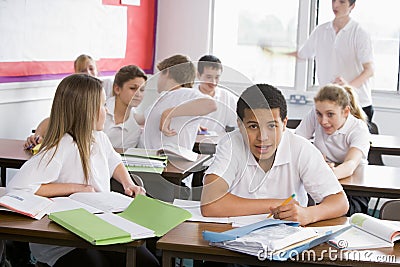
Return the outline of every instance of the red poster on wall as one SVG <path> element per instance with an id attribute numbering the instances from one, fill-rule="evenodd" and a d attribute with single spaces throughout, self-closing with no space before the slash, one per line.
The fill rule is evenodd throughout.
<path id="1" fill-rule="evenodd" d="M 11 82 L 57 79 L 73 73 L 73 62 L 79 54 L 90 54 L 96 61 L 100 76 L 112 75 L 122 66 L 130 64 L 138 65 L 148 73 L 153 73 L 155 53 L 155 42 L 157 11 L 157 0 L 141 0 L 138 6 L 121 4 L 121 0 L 102 0 L 101 4 L 98 0 L 73 1 L 65 0 L 15 0 L 7 3 L 6 7 L 0 13 L 0 31 L 4 38 L 0 43 L 0 83 Z M 25 14 L 26 19 L 19 23 L 1 23 L 6 19 L 14 21 Z"/>

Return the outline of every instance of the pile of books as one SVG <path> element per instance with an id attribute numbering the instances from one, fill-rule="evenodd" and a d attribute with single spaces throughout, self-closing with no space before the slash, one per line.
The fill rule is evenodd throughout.
<path id="1" fill-rule="evenodd" d="M 123 162 L 126 167 L 128 171 L 143 172 L 148 172 L 157 173 L 161 174 L 167 165 L 167 161 L 168 159 L 167 155 L 160 154 L 157 150 L 153 150 L 137 148 L 131 148 L 121 154 Z"/>

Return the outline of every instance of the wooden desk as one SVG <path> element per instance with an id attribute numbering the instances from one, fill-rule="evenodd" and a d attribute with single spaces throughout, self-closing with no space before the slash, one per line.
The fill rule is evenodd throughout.
<path id="1" fill-rule="evenodd" d="M 31 153 L 23 149 L 23 146 L 25 142 L 24 140 L 0 139 L 0 156 L 1 178 L 2 185 L 5 186 L 6 178 L 6 168 L 19 168 L 28 160 L 32 157 Z M 162 174 L 163 177 L 174 183 L 178 184 L 186 177 L 192 173 L 198 171 L 201 167 L 203 162 L 210 158 L 210 155 L 200 155 L 198 160 L 193 164 L 192 162 L 188 162 L 184 160 L 177 160 L 173 159 L 168 165 Z"/>
<path id="2" fill-rule="evenodd" d="M 352 176 L 339 180 L 345 190 L 346 194 L 356 196 L 380 197 L 385 198 L 400 198 L 400 168 L 394 167 L 385 166 L 369 165 L 359 166 L 356 170 Z"/>
<path id="3" fill-rule="evenodd" d="M 132 242 L 125 244 L 120 244 L 104 246 L 94 246 L 83 239 L 63 228 L 57 224 L 49 220 L 47 216 L 39 220 L 35 220 L 22 215 L 16 214 L 10 212 L 0 211 L 0 240 L 7 240 L 38 243 L 44 244 L 75 247 L 96 249 L 101 250 L 114 251 L 126 253 L 126 266 L 132 267 L 136 265 L 136 248 L 144 244 L 143 240 L 132 241 Z"/>
<path id="4" fill-rule="evenodd" d="M 24 140 L 0 139 L 0 156 L 1 178 L 1 182 L 2 186 L 5 186 L 6 178 L 6 168 L 20 168 L 32 155 L 29 151 L 24 150 L 23 146 L 25 142 Z"/>
<path id="5" fill-rule="evenodd" d="M 340 265 L 353 266 L 393 266 L 392 263 L 385 262 L 355 261 L 350 261 L 343 258 L 338 251 L 326 244 L 322 244 L 309 251 L 315 253 L 315 257 L 306 257 L 313 254 L 304 253 L 305 257 L 301 260 L 295 261 L 288 260 L 283 262 L 277 261 L 260 261 L 256 257 L 219 248 L 209 246 L 207 241 L 203 240 L 201 233 L 205 230 L 221 232 L 232 228 L 227 224 L 204 223 L 194 222 L 185 222 L 173 229 L 161 238 L 157 243 L 157 248 L 162 250 L 162 267 L 169 267 L 174 266 L 174 258 L 188 258 L 198 260 L 217 261 L 221 262 L 269 266 L 306 266 L 315 265 L 325 266 L 329 265 L 334 266 Z M 386 248 L 367 250 L 372 253 L 369 258 L 378 260 L 389 256 L 391 261 L 395 260 L 398 265 L 400 262 L 400 243 L 397 243 L 394 248 Z M 312 226 L 322 226 L 344 224 L 348 223 L 346 217 L 336 218 L 311 225 Z M 331 261 L 335 255 L 337 260 Z M 332 252 L 329 258 L 328 250 Z"/>
<path id="6" fill-rule="evenodd" d="M 400 156 L 400 136 L 381 135 L 371 134 L 371 144 L 370 151 L 376 153 L 388 155 L 393 155 Z"/>

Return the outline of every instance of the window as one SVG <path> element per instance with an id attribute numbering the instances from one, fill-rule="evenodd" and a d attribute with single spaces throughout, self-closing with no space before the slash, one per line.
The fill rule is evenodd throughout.
<path id="1" fill-rule="evenodd" d="M 220 58 L 223 64 L 240 72 L 245 75 L 253 82 L 263 82 L 290 87 L 294 87 L 295 71 L 295 66 L 296 62 L 295 58 L 271 52 L 287 52 L 296 50 L 298 11 L 298 2 L 291 0 L 249 0 L 245 1 L 233 0 L 216 0 L 214 4 L 213 54 Z"/>
<path id="2" fill-rule="evenodd" d="M 315 70 L 311 64 L 298 62 L 294 57 L 272 52 L 286 52 L 295 51 L 297 47 L 297 41 L 301 45 L 310 33 L 309 24 L 315 24 L 314 16 L 318 18 L 318 23 L 322 23 L 332 20 L 334 16 L 331 7 L 331 1 L 301 0 L 297 1 L 289 0 L 249 0 L 245 1 L 233 0 L 214 0 L 214 7 L 212 52 L 222 60 L 223 64 L 236 70 L 247 76 L 253 83 L 260 82 L 266 82 L 276 85 L 281 88 L 292 89 L 303 91 L 316 86 Z M 375 73 L 373 80 L 373 90 L 386 91 L 399 91 L 400 25 L 398 18 L 397 0 L 386 0 L 382 2 L 370 0 L 356 1 L 356 6 L 350 15 L 357 21 L 371 34 L 374 49 Z"/>

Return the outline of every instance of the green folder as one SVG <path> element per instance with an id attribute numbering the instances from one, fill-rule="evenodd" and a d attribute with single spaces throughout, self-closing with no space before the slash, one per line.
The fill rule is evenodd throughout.
<path id="1" fill-rule="evenodd" d="M 106 245 L 131 242 L 131 235 L 127 232 L 105 221 L 93 214 L 84 209 L 80 208 L 78 209 L 70 210 L 51 213 L 49 216 L 50 219 L 94 245 Z"/>
<path id="2" fill-rule="evenodd" d="M 150 229 L 154 231 L 156 236 L 162 236 L 170 230 L 191 217 L 191 213 L 183 209 L 162 201 L 144 196 L 142 195 L 138 195 L 125 210 L 118 215 L 128 220 Z"/>

